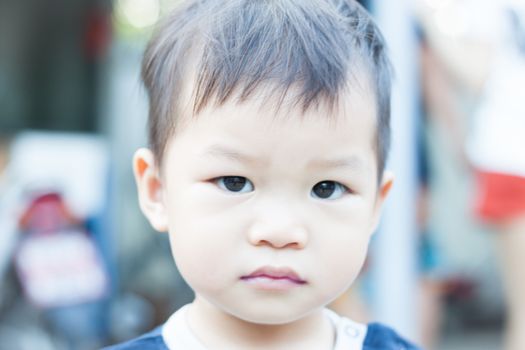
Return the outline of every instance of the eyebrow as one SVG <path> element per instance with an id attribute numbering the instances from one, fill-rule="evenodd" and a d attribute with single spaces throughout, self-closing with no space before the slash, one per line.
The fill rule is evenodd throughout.
<path id="1" fill-rule="evenodd" d="M 212 145 L 203 152 L 202 153 L 203 156 L 208 156 L 215 157 L 224 158 L 235 161 L 241 163 L 252 163 L 256 162 L 256 158 L 246 154 L 241 153 L 233 149 L 220 145 Z"/>
<path id="2" fill-rule="evenodd" d="M 321 168 L 326 168 L 345 169 L 350 170 L 355 172 L 359 172 L 364 170 L 364 165 L 360 158 L 356 156 L 350 156 L 348 157 L 339 158 L 331 159 L 321 159 L 312 161 L 309 165 L 310 167 Z"/>
<path id="3" fill-rule="evenodd" d="M 356 172 L 364 171 L 364 165 L 360 158 L 354 155 L 346 157 L 330 159 L 317 159 L 310 161 L 307 168 L 324 168 L 347 169 Z M 237 151 L 231 148 L 216 144 L 211 146 L 204 151 L 201 155 L 208 157 L 208 156 L 228 159 L 240 163 L 255 163 L 260 162 L 258 158 Z"/>

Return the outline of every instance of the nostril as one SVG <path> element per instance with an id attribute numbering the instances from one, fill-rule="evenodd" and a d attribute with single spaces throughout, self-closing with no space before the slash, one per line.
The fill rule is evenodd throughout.
<path id="1" fill-rule="evenodd" d="M 300 249 L 304 246 L 297 242 L 291 242 L 293 243 L 288 243 L 285 247 L 285 248 Z"/>
<path id="2" fill-rule="evenodd" d="M 262 246 L 271 245 L 270 242 L 269 242 L 266 240 L 261 240 L 257 242 L 256 245 L 258 246 Z"/>
<path id="3" fill-rule="evenodd" d="M 273 240 L 260 240 L 254 245 L 259 246 L 269 246 L 278 249 L 282 249 L 286 248 L 291 249 L 300 249 L 304 246 L 301 243 L 297 242 L 280 242 Z"/>
<path id="4" fill-rule="evenodd" d="M 278 249 L 286 248 L 291 249 L 302 249 L 307 244 L 308 238 L 307 230 L 303 227 L 296 224 L 276 225 L 275 222 L 268 222 L 264 223 L 258 222 L 249 229 L 247 233 L 247 238 L 250 244 L 257 246 L 266 246 Z"/>

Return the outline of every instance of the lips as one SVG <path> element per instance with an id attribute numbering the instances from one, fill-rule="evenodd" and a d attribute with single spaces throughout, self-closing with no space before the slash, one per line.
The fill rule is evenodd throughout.
<path id="1" fill-rule="evenodd" d="M 269 289 L 273 289 L 271 287 L 276 287 L 276 289 L 282 289 L 282 287 L 307 284 L 306 280 L 302 279 L 293 269 L 284 267 L 285 268 L 278 268 L 267 266 L 266 267 L 262 267 L 254 271 L 248 275 L 242 276 L 241 280 L 257 284 L 262 287 L 270 287 Z"/>

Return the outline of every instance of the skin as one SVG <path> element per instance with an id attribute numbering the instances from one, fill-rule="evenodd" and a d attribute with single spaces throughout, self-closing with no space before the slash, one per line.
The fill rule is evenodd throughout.
<path id="1" fill-rule="evenodd" d="M 392 184 L 392 176 L 386 172 L 381 183 L 377 183 L 377 167 L 374 143 L 376 112 L 372 94 L 356 92 L 348 95 L 332 116 L 320 106 L 304 113 L 292 110 L 270 113 L 253 100 L 238 104 L 230 101 L 218 108 L 207 108 L 191 119 L 187 118 L 168 144 L 162 169 L 158 169 L 153 155 L 149 149 L 140 149 L 135 153 L 134 166 L 141 208 L 155 229 L 169 232 L 171 248 L 179 271 L 197 295 L 188 313 L 189 326 L 204 345 L 211 349 L 332 349 L 334 342 L 334 329 L 322 313 L 322 308 L 346 290 L 355 279 L 363 264 L 370 238 L 378 223 L 381 207 Z M 243 280 L 260 267 L 293 269 L 301 282 L 276 279 Z M 225 187 L 224 176 L 235 176 L 247 178 L 240 192 L 234 192 Z M 330 180 L 335 189 L 327 198 L 319 197 L 317 184 Z"/>

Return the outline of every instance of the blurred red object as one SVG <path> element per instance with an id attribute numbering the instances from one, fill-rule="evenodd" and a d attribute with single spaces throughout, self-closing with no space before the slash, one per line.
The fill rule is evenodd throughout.
<path id="1" fill-rule="evenodd" d="M 25 232 L 38 231 L 42 233 L 50 232 L 49 233 L 55 232 L 65 227 L 79 225 L 80 221 L 74 217 L 65 204 L 61 196 L 57 193 L 52 192 L 38 196 L 32 201 L 29 207 L 21 217 L 19 226 L 21 231 Z"/>
<path id="2" fill-rule="evenodd" d="M 109 11 L 105 11 L 101 9 L 94 9 L 88 14 L 84 42 L 85 51 L 88 58 L 95 60 L 100 57 L 101 57 L 106 53 L 111 37 L 111 23 Z"/>
<path id="3" fill-rule="evenodd" d="M 499 173 L 493 172 L 477 171 L 476 176 L 477 183 L 475 208 L 476 214 L 486 221 L 495 223 L 504 221 L 525 214 L 525 178 L 520 176 Z"/>

